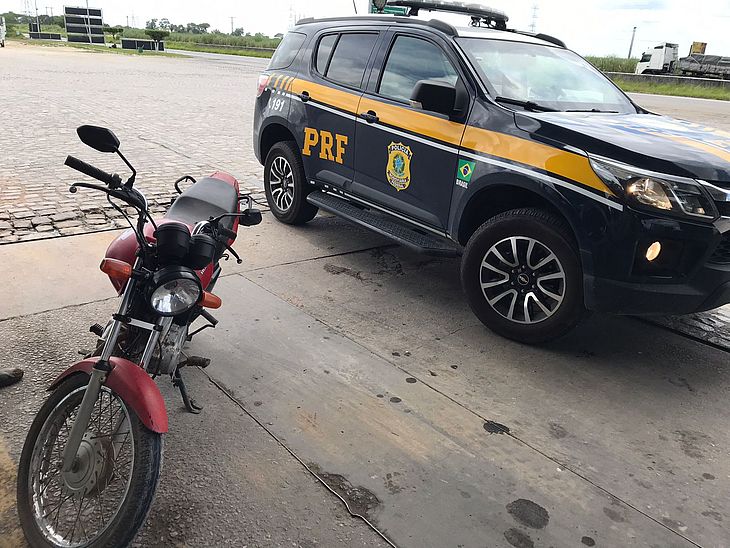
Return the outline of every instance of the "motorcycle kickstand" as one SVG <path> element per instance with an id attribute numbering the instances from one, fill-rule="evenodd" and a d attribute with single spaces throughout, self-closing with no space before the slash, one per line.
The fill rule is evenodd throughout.
<path id="1" fill-rule="evenodd" d="M 190 398 L 184 381 L 181 374 L 179 366 L 175 371 L 172 380 L 173 386 L 178 387 L 180 391 L 185 407 L 190 413 L 199 414 L 204 407 L 197 405 L 194 399 Z"/>

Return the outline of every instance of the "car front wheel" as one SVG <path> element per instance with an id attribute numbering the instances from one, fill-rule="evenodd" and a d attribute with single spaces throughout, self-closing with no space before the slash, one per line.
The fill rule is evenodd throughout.
<path id="1" fill-rule="evenodd" d="M 461 266 L 461 280 L 471 308 L 483 324 L 500 335 L 527 344 L 543 343 L 564 335 L 578 323 L 584 314 L 582 275 L 577 250 L 569 229 L 564 222 L 551 213 L 535 208 L 509 210 L 488 220 L 471 237 L 466 247 Z"/>

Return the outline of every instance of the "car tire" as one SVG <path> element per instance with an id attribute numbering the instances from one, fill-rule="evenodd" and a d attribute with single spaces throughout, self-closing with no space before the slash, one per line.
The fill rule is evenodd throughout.
<path id="1" fill-rule="evenodd" d="M 306 197 L 313 189 L 307 182 L 299 149 L 294 141 L 283 141 L 274 145 L 267 155 L 264 167 L 264 185 L 267 201 L 272 212 L 277 219 L 286 224 L 294 225 L 306 223 L 316 216 L 318 208 L 307 201 Z"/>
<path id="2" fill-rule="evenodd" d="M 525 344 L 539 344 L 561 337 L 570 331 L 584 316 L 582 272 L 576 245 L 570 229 L 563 220 L 548 212 L 537 208 L 513 209 L 497 215 L 480 226 L 468 241 L 461 263 L 461 282 L 471 308 L 481 322 L 497 334 Z"/>

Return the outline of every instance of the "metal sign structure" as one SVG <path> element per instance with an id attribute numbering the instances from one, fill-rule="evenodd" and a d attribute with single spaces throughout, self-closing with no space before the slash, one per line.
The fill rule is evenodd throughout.
<path id="1" fill-rule="evenodd" d="M 74 7 L 64 6 L 64 22 L 69 42 L 100 44 L 105 44 L 105 39 L 103 25 L 102 9 L 83 7 Z"/>

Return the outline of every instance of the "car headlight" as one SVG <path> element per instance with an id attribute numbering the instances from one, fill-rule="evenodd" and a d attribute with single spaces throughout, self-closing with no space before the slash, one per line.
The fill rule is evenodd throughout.
<path id="1" fill-rule="evenodd" d="M 668 213 L 713 220 L 718 214 L 711 197 L 698 182 L 692 179 L 670 175 L 658 174 L 609 160 L 590 157 L 590 163 L 595 173 L 616 193 L 625 197 L 636 205 L 664 211 Z"/>
<path id="2" fill-rule="evenodd" d="M 199 301 L 202 294 L 201 284 L 195 272 L 188 268 L 180 266 L 170 266 L 162 269 L 154 274 L 150 299 L 150 306 L 158 313 L 163 316 L 175 316 L 188 311 Z"/>

